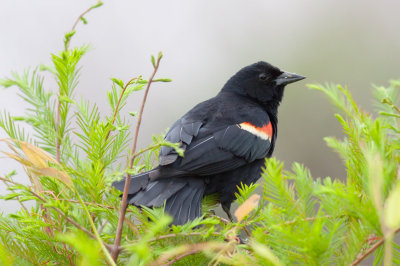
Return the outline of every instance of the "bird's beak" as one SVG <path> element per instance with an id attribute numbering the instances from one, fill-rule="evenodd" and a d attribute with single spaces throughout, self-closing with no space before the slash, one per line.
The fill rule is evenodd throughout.
<path id="1" fill-rule="evenodd" d="M 276 85 L 285 85 L 301 80 L 306 78 L 306 77 L 296 74 L 288 72 L 284 72 L 279 76 L 277 77 L 275 81 L 276 81 Z"/>

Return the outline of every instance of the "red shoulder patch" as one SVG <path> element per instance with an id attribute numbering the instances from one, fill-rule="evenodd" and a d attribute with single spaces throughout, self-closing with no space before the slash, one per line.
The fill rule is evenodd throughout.
<path id="1" fill-rule="evenodd" d="M 263 139 L 269 140 L 271 141 L 273 133 L 273 130 L 271 122 L 270 122 L 266 125 L 261 126 L 263 127 L 258 127 L 248 122 L 244 122 L 238 125 L 245 130 Z"/>

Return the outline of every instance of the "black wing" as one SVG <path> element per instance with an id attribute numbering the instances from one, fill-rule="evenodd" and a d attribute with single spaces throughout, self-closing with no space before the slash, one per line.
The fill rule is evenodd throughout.
<path id="1" fill-rule="evenodd" d="M 166 140 L 173 143 L 181 143 L 181 148 L 186 149 L 187 145 L 190 145 L 194 137 L 198 135 L 199 130 L 203 123 L 198 121 L 197 122 L 189 121 L 183 117 L 174 123 L 165 137 Z M 162 146 L 160 151 L 159 160 L 160 165 L 168 165 L 174 162 L 178 159 L 178 155 L 172 147 Z"/>
<path id="2" fill-rule="evenodd" d="M 166 139 L 171 142 L 180 142 L 183 149 L 185 149 L 184 157 L 179 157 L 177 153 L 170 147 L 162 147 L 159 158 L 160 160 L 159 177 L 168 176 L 172 169 L 180 173 L 189 173 L 193 175 L 200 175 L 205 176 L 219 173 L 235 169 L 247 163 L 266 157 L 271 146 L 272 136 L 268 138 L 267 135 L 258 134 L 256 126 L 253 131 L 250 123 L 242 123 L 227 125 L 215 122 L 211 123 L 205 123 L 197 121 L 191 121 L 183 117 L 174 124 L 166 135 Z M 270 124 L 269 117 L 265 114 L 264 124 Z M 161 173 L 165 171 L 165 175 Z"/>

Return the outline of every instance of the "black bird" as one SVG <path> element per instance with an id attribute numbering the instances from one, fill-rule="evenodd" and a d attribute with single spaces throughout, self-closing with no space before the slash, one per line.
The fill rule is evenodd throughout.
<path id="1" fill-rule="evenodd" d="M 173 148 L 162 146 L 159 157 L 159 166 L 150 171 L 131 177 L 128 202 L 136 206 L 159 207 L 165 203 L 165 211 L 173 217 L 173 223 L 180 225 L 201 216 L 201 204 L 203 196 L 213 193 L 218 193 L 220 204 L 231 220 L 230 208 L 231 204 L 235 199 L 234 195 L 241 183 L 246 184 L 254 183 L 261 177 L 261 169 L 264 165 L 266 158 L 272 156 L 277 136 L 277 109 L 282 99 L 285 85 L 304 79 L 306 77 L 283 71 L 265 62 L 257 62 L 242 69 L 229 79 L 220 92 L 214 97 L 197 105 L 172 125 L 165 137 L 169 142 L 179 142 L 185 151 L 183 157 L 179 156 Z M 123 191 L 125 180 L 114 183 L 114 187 Z"/>

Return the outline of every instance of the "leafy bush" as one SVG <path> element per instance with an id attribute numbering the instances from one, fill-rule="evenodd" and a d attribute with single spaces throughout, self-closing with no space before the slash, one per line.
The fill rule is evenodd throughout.
<path id="1" fill-rule="evenodd" d="M 357 106 L 348 89 L 340 86 L 309 85 L 312 89 L 320 91 L 327 95 L 340 111 L 336 116 L 346 134 L 344 140 L 327 137 L 326 141 L 342 158 L 348 174 L 344 181 L 328 178 L 314 180 L 307 168 L 295 162 L 291 171 L 284 171 L 283 163 L 273 158 L 267 160 L 261 183 L 262 195 L 254 194 L 255 185 L 241 187 L 237 196 L 240 206 L 235 213 L 238 222 L 229 222 L 215 215 L 211 210 L 215 204 L 215 197 L 209 196 L 203 200 L 204 217 L 181 226 L 169 226 L 171 219 L 160 209 L 137 208 L 130 206 L 125 210 L 118 192 L 111 188 L 112 181 L 150 169 L 155 163 L 160 146 L 167 145 L 182 153 L 177 144 L 165 142 L 162 136 L 154 136 L 151 146 L 136 152 L 136 142 L 146 96 L 152 82 L 170 80 L 154 78 L 162 56 L 152 57 L 154 72 L 148 81 L 139 76 L 126 82 L 112 77 L 113 84 L 106 96 L 111 110 L 107 116 L 100 113 L 95 103 L 78 99 L 73 90 L 78 85 L 79 61 L 87 51 L 87 47 L 68 48 L 76 23 L 80 20 L 86 23 L 83 15 L 102 4 L 98 3 L 81 15 L 70 32 L 65 35 L 65 49 L 57 55 L 52 55 L 52 64 L 18 74 L 0 81 L 2 87 L 17 87 L 21 96 L 30 106 L 23 117 L 16 117 L 5 111 L 1 111 L 0 126 L 10 138 L 3 140 L 10 148 L 4 153 L 22 165 L 30 182 L 27 186 L 14 181 L 15 171 L 0 177 L 9 189 L 2 199 L 19 201 L 21 209 L 8 215 L 0 214 L 0 264 L 5 265 L 37 265 L 41 264 L 84 265 L 120 264 L 139 265 L 179 264 L 183 265 L 222 264 L 242 265 L 247 264 L 277 265 L 304 264 L 308 265 L 357 264 L 375 251 L 375 263 L 400 264 L 400 246 L 393 242 L 394 235 L 400 230 L 400 213 L 397 209 L 400 203 L 399 156 L 400 145 L 398 120 L 400 116 L 398 104 L 400 81 L 392 81 L 388 88 L 375 87 L 378 115 L 374 117 Z M 126 153 L 132 130 L 130 125 L 121 113 L 126 101 L 140 90 L 145 90 L 145 97 L 139 113 L 130 113 L 138 119 L 131 151 Z M 42 71 L 49 71 L 57 81 L 59 91 L 53 92 L 44 88 Z M 119 221 L 124 221 L 119 244 L 117 229 Z M 25 132 L 26 125 L 34 130 L 33 137 Z M 126 163 L 122 164 L 120 158 L 126 158 Z"/>

